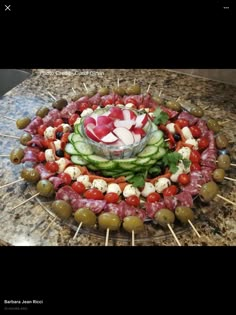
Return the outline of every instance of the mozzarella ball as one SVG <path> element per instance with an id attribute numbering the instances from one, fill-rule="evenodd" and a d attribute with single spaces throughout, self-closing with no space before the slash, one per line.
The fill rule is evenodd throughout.
<path id="1" fill-rule="evenodd" d="M 79 175 L 81 176 L 77 177 L 77 181 L 83 183 L 86 189 L 89 189 L 91 186 L 92 185 L 90 181 L 89 180 L 89 176 L 87 175 Z"/>
<path id="2" fill-rule="evenodd" d="M 172 174 L 170 178 L 172 182 L 177 182 L 178 180 L 179 175 L 184 173 L 184 167 L 183 163 L 178 163 L 177 168 L 178 166 L 178 169 L 176 173 Z"/>
<path id="3" fill-rule="evenodd" d="M 55 132 L 56 128 L 50 126 L 46 128 L 44 132 L 44 137 L 47 139 L 55 139 Z"/>
<path id="4" fill-rule="evenodd" d="M 138 188 L 134 187 L 132 184 L 128 184 L 125 188 L 123 192 L 124 197 L 126 198 L 130 196 L 136 195 L 138 198 L 140 195 L 140 190 L 139 192 Z"/>
<path id="5" fill-rule="evenodd" d="M 57 150 L 61 149 L 61 140 L 56 140 L 55 142 L 54 140 L 55 150 Z"/>
<path id="6" fill-rule="evenodd" d="M 171 181 L 167 178 L 161 178 L 156 181 L 154 187 L 155 185 L 155 188 L 156 192 L 160 193 L 165 189 L 171 185 Z"/>
<path id="7" fill-rule="evenodd" d="M 186 140 L 189 139 L 193 139 L 192 133 L 191 132 L 189 128 L 190 127 L 183 127 L 182 130 L 182 132 Z"/>
<path id="8" fill-rule="evenodd" d="M 102 192 L 103 193 L 105 193 L 107 190 L 107 184 L 105 180 L 101 179 L 94 179 L 92 183 L 92 188 L 96 188 Z"/>
<path id="9" fill-rule="evenodd" d="M 186 140 L 186 143 L 192 145 L 193 145 L 195 150 L 198 150 L 198 144 L 197 140 L 193 139 L 190 139 Z"/>
<path id="10" fill-rule="evenodd" d="M 155 188 L 153 184 L 148 182 L 145 182 L 145 185 L 141 193 L 142 196 L 146 197 L 150 194 L 154 192 L 155 192 Z"/>
<path id="11" fill-rule="evenodd" d="M 64 174 L 65 173 L 69 174 L 72 180 L 76 180 L 77 178 L 81 173 L 80 169 L 78 167 L 74 166 L 70 166 L 68 167 L 64 170 Z"/>
<path id="12" fill-rule="evenodd" d="M 174 123 L 170 123 L 166 125 L 166 127 L 170 132 L 171 134 L 175 134 L 175 124 Z"/>
<path id="13" fill-rule="evenodd" d="M 45 160 L 48 161 L 55 161 L 55 157 L 54 153 L 52 149 L 49 149 L 45 150 Z"/>
<path id="14" fill-rule="evenodd" d="M 63 131 L 64 133 L 72 131 L 71 130 L 71 126 L 68 124 L 63 124 L 65 123 L 61 124 L 61 125 L 63 129 Z"/>
<path id="15" fill-rule="evenodd" d="M 183 147 L 178 151 L 179 155 L 180 153 L 184 159 L 189 159 L 191 153 L 191 149 L 188 147 Z"/>
<path id="16" fill-rule="evenodd" d="M 113 192 L 118 194 L 119 196 L 122 192 L 119 185 L 115 183 L 112 183 L 108 185 L 107 189 L 107 193 Z"/>
<path id="17" fill-rule="evenodd" d="M 68 160 L 64 158 L 61 158 L 55 161 L 58 165 L 59 166 L 59 170 L 56 172 L 61 173 L 62 173 L 66 167 L 67 163 L 68 165 Z"/>

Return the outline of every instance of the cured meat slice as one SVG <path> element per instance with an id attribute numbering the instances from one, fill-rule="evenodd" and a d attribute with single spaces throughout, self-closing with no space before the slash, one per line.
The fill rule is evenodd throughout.
<path id="1" fill-rule="evenodd" d="M 207 125 L 206 121 L 199 119 L 197 123 L 196 124 L 197 127 L 201 130 L 202 136 L 205 136 L 208 132 L 209 131 Z"/>
<path id="2" fill-rule="evenodd" d="M 196 124 L 199 120 L 200 119 L 196 117 L 187 112 L 184 111 L 180 113 L 178 117 L 178 119 L 184 119 L 188 121 L 189 122 L 189 126 L 192 126 Z"/>
<path id="3" fill-rule="evenodd" d="M 61 118 L 61 112 L 57 109 L 52 109 L 48 114 L 48 115 L 43 118 L 43 124 L 47 126 L 53 126 L 54 121 L 57 119 Z"/>
<path id="4" fill-rule="evenodd" d="M 97 214 L 103 211 L 106 206 L 106 201 L 104 200 L 99 200 L 87 199 L 83 199 L 77 198 L 79 199 L 75 199 L 70 202 L 73 209 L 75 211 L 80 208 L 85 207 L 87 207 L 96 214 Z"/>
<path id="5" fill-rule="evenodd" d="M 27 141 L 27 146 L 36 146 L 40 148 L 41 148 L 45 147 L 43 145 L 44 137 L 40 135 L 36 134 L 37 135 L 34 135 L 32 139 L 28 142 Z"/>
<path id="6" fill-rule="evenodd" d="M 69 117 L 73 115 L 71 114 L 74 114 L 77 110 L 78 112 L 78 107 L 77 103 L 73 102 L 71 103 L 62 109 L 61 114 L 61 118 L 66 119 L 71 118 Z"/>
<path id="7" fill-rule="evenodd" d="M 177 206 L 181 206 L 190 207 L 190 209 L 193 205 L 193 199 L 191 194 L 187 192 L 182 192 L 176 195 L 175 196 L 175 197 L 177 201 Z"/>
<path id="8" fill-rule="evenodd" d="M 36 147 L 26 147 L 24 150 L 24 156 L 22 160 L 20 161 L 23 163 L 28 162 L 26 161 L 31 162 L 35 163 L 38 162 L 38 154 L 40 151 L 40 149 Z"/>
<path id="9" fill-rule="evenodd" d="M 24 131 L 29 133 L 33 135 L 36 135 L 38 131 L 38 127 L 44 123 L 42 118 L 38 116 L 34 118 L 30 123 L 24 130 Z"/>
<path id="10" fill-rule="evenodd" d="M 105 208 L 104 211 L 106 212 L 110 212 L 116 214 L 117 214 L 122 221 L 125 216 L 125 210 L 121 203 L 121 202 L 119 203 L 107 203 Z"/>
<path id="11" fill-rule="evenodd" d="M 47 170 L 44 164 L 41 163 L 39 164 L 34 168 L 39 172 L 41 179 L 47 179 L 55 175 L 55 173 L 53 173 Z"/>
<path id="12" fill-rule="evenodd" d="M 89 99 L 89 104 L 92 105 L 99 105 L 101 101 L 101 97 L 99 93 L 96 94 L 90 98 Z"/>
<path id="13" fill-rule="evenodd" d="M 156 212 L 160 210 L 161 209 L 166 207 L 164 201 L 160 201 L 162 202 L 156 202 L 152 203 L 146 202 L 145 205 L 146 212 L 148 217 L 150 218 L 154 218 Z"/>
<path id="14" fill-rule="evenodd" d="M 60 188 L 56 194 L 56 199 L 59 200 L 63 200 L 69 202 L 74 210 L 76 210 L 80 207 L 77 207 L 77 204 L 78 202 L 81 198 L 81 196 L 72 189 L 71 186 L 66 185 L 61 188 Z"/>
<path id="15" fill-rule="evenodd" d="M 63 179 L 56 176 L 53 176 L 49 178 L 49 181 L 52 182 L 53 185 L 55 190 L 58 190 L 59 187 L 64 184 L 64 180 Z"/>
<path id="16" fill-rule="evenodd" d="M 142 104 L 143 102 L 143 95 L 133 95 L 131 96 L 124 96 L 123 99 L 124 104 L 133 103 L 138 106 Z"/>
<path id="17" fill-rule="evenodd" d="M 161 110 L 167 113 L 170 119 L 171 119 L 175 117 L 179 114 L 178 112 L 165 107 L 164 106 L 160 106 Z"/>
<path id="18" fill-rule="evenodd" d="M 178 201 L 176 197 L 177 196 L 164 196 L 164 198 L 165 208 L 169 208 L 167 209 L 173 210 L 177 207 L 178 203 Z"/>

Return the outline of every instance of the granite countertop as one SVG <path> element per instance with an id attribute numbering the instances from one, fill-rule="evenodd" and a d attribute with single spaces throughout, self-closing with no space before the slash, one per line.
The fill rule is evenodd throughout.
<path id="1" fill-rule="evenodd" d="M 0 115 L 16 118 L 28 115 L 32 118 L 39 106 L 51 104 L 52 100 L 46 91 L 48 91 L 58 98 L 64 97 L 68 99 L 73 95 L 72 87 L 77 91 L 84 91 L 83 82 L 89 87 L 93 85 L 97 86 L 104 85 L 115 86 L 119 76 L 121 85 L 126 86 L 133 83 L 134 79 L 141 85 L 144 92 L 151 83 L 150 93 L 158 94 L 161 88 L 166 97 L 176 98 L 180 96 L 183 100 L 187 100 L 206 109 L 204 114 L 225 122 L 223 130 L 231 141 L 235 142 L 236 132 L 235 124 L 236 120 L 236 87 L 213 81 L 194 77 L 166 70 L 136 69 L 115 70 L 111 69 L 89 70 L 33 70 L 32 76 L 0 99 Z M 58 245 L 79 246 L 88 245 L 95 246 L 104 245 L 104 236 L 95 236 L 87 233 L 79 233 L 76 240 L 72 240 L 75 231 L 56 220 L 43 237 L 39 236 L 46 228 L 51 221 L 51 217 L 44 209 L 45 203 L 39 204 L 37 200 L 33 199 L 18 208 L 12 213 L 1 219 L 1 216 L 14 206 L 32 195 L 32 189 L 24 181 L 4 188 L 0 189 L 1 202 L 0 207 L 0 245 L 29 246 L 34 245 L 45 246 Z M 212 204 L 199 208 L 199 219 L 194 223 L 202 237 L 199 239 L 190 228 L 180 229 L 177 234 L 181 244 L 186 246 L 217 245 L 236 245 L 236 216 L 235 207 L 216 197 Z M 13 166 L 6 157 L 0 157 L 0 186 L 19 178 L 20 165 Z M 168 233 L 159 238 L 135 242 L 138 246 L 153 245 L 157 246 L 166 245 L 176 245 L 172 236 Z M 0 124 L 0 130 L 1 134 L 21 135 L 21 131 L 15 128 L 15 123 L 2 117 Z M 235 183 L 225 180 L 220 186 L 221 194 L 236 202 L 236 192 Z M 0 137 L 1 154 L 8 154 L 17 144 L 17 139 Z M 130 245 L 130 239 L 123 241 L 110 239 L 109 245 Z M 230 148 L 232 161 L 236 163 L 236 150 L 233 142 Z M 232 168 L 227 172 L 228 177 L 236 178 L 236 168 Z"/>

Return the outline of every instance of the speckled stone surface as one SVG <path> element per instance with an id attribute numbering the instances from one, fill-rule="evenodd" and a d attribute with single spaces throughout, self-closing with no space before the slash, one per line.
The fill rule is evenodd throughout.
<path id="1" fill-rule="evenodd" d="M 160 89 L 163 89 L 163 93 L 166 97 L 175 99 L 180 96 L 183 100 L 187 100 L 206 109 L 205 116 L 216 118 L 220 121 L 229 121 L 223 125 L 223 130 L 230 140 L 235 143 L 236 131 L 236 87 L 213 81 L 194 77 L 170 71 L 145 69 L 115 70 L 110 69 L 94 70 L 79 69 L 71 70 L 59 70 L 34 70 L 32 76 L 0 99 L 0 130 L 1 134 L 21 135 L 22 131 L 16 129 L 14 122 L 1 116 L 5 116 L 15 119 L 26 115 L 33 117 L 37 109 L 43 105 L 50 105 L 52 100 L 46 91 L 50 92 L 57 98 L 63 97 L 70 99 L 73 95 L 72 87 L 79 92 L 85 91 L 82 83 L 86 83 L 87 87 L 104 85 L 115 86 L 119 76 L 120 84 L 125 87 L 133 83 L 134 78 L 142 87 L 144 93 L 151 83 L 150 94 L 159 94 Z M 50 203 L 42 199 L 33 199 L 9 213 L 10 209 L 31 196 L 35 192 L 34 187 L 29 187 L 24 181 L 4 188 L 0 189 L 0 245 L 29 246 L 104 246 L 105 234 L 95 235 L 83 230 L 78 235 L 77 239 L 73 241 L 74 229 L 58 221 L 54 222 L 41 238 L 41 233 L 45 230 L 52 220 L 50 215 L 45 211 L 45 207 L 49 207 Z M 236 245 L 236 210 L 234 206 L 216 197 L 209 205 L 195 204 L 198 219 L 195 225 L 202 237 L 198 238 L 190 227 L 176 229 L 176 233 L 181 244 L 187 246 L 229 246 Z M 21 166 L 13 166 L 7 157 L 0 157 L 0 186 L 19 178 L 19 173 Z M 136 241 L 136 246 L 177 246 L 170 233 L 162 233 L 158 237 Z M 220 186 L 221 195 L 236 202 L 236 192 L 235 183 L 225 180 Z M 12 139 L 0 136 L 0 154 L 8 154 L 12 148 L 19 146 L 17 139 Z M 120 246 L 126 246 L 131 244 L 131 240 L 128 238 L 124 240 L 109 240 L 109 245 Z M 232 142 L 230 149 L 232 160 L 236 164 L 236 148 Z M 227 173 L 228 177 L 236 178 L 236 168 L 232 168 Z"/>

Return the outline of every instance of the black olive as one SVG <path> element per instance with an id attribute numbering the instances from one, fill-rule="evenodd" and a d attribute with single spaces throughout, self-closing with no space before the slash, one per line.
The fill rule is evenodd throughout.
<path id="1" fill-rule="evenodd" d="M 181 140 L 181 138 L 179 134 L 174 134 L 174 140 L 177 141 Z"/>
<path id="2" fill-rule="evenodd" d="M 58 149 L 57 151 L 56 149 L 56 155 L 59 157 L 64 157 L 64 151 L 62 149 Z"/>
<path id="3" fill-rule="evenodd" d="M 61 139 L 63 135 L 63 132 L 56 132 L 56 137 L 57 139 Z"/>

